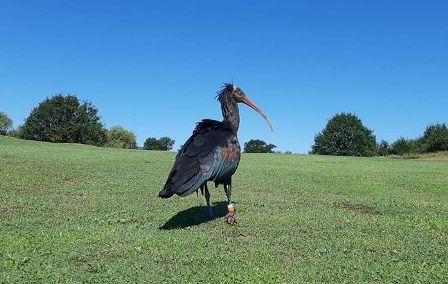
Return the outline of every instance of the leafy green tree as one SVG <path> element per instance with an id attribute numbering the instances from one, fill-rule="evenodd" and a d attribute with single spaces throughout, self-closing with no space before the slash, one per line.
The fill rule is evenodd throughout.
<path id="1" fill-rule="evenodd" d="M 143 147 L 144 150 L 159 150 L 159 148 L 158 139 L 154 137 L 150 137 L 145 140 Z"/>
<path id="2" fill-rule="evenodd" d="M 172 149 L 175 142 L 175 140 L 174 140 L 169 137 L 161 137 L 159 140 L 159 142 L 161 146 L 162 150 L 167 151 L 173 150 Z"/>
<path id="3" fill-rule="evenodd" d="M 334 155 L 343 156 L 373 156 L 376 152 L 376 139 L 372 131 L 364 126 L 361 121 L 356 115 L 348 113 L 341 113 L 331 117 L 323 131 L 317 134 L 314 139 L 315 143 L 312 147 L 312 154 Z"/>
<path id="4" fill-rule="evenodd" d="M 148 137 L 144 143 L 143 150 L 148 150 L 169 151 L 172 150 L 175 140 L 174 140 L 169 137 L 162 137 L 158 139 L 154 137 Z"/>
<path id="5" fill-rule="evenodd" d="M 276 146 L 272 144 L 267 144 L 265 141 L 257 139 L 252 139 L 245 143 L 244 144 L 244 152 L 249 153 L 273 153 L 273 149 L 277 147 Z"/>
<path id="6" fill-rule="evenodd" d="M 429 152 L 444 151 L 448 151 L 448 129 L 445 123 L 441 124 L 437 123 L 438 124 L 428 126 L 425 131 L 422 138 L 425 147 L 425 151 Z"/>
<path id="7" fill-rule="evenodd" d="M 0 113 L 0 135 L 6 135 L 9 129 L 12 127 L 13 123 L 13 122 L 5 113 L 1 112 Z"/>
<path id="8" fill-rule="evenodd" d="M 410 153 L 412 150 L 411 141 L 408 139 L 402 138 L 402 137 L 398 139 L 391 144 L 391 148 L 390 153 L 396 155 L 402 155 L 408 153 Z"/>
<path id="9" fill-rule="evenodd" d="M 401 155 L 413 153 L 420 153 L 424 151 L 424 145 L 423 140 L 419 138 L 415 139 L 410 139 L 400 138 L 391 144 L 390 149 L 390 153 L 396 155 Z"/>
<path id="10" fill-rule="evenodd" d="M 116 148 L 134 149 L 137 148 L 136 137 L 136 135 L 132 132 L 123 128 L 122 126 L 114 126 L 106 133 L 107 141 L 106 146 Z"/>
<path id="11" fill-rule="evenodd" d="M 103 145 L 106 141 L 106 131 L 103 126 L 98 115 L 98 111 L 91 103 L 87 102 L 80 103 L 76 96 L 58 94 L 41 102 L 36 108 L 34 108 L 22 127 L 20 133 L 21 138 L 33 140 L 62 143 L 78 143 L 96 145 Z"/>
<path id="12" fill-rule="evenodd" d="M 381 140 L 379 144 L 377 146 L 377 154 L 380 156 L 386 156 L 390 154 L 390 146 L 388 142 L 384 140 Z"/>

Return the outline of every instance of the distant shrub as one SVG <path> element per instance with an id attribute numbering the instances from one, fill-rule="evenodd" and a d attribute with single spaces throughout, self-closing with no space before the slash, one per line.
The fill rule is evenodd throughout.
<path id="1" fill-rule="evenodd" d="M 106 133 L 107 141 L 106 146 L 116 148 L 134 149 L 137 148 L 136 139 L 136 137 L 134 133 L 130 131 L 125 129 L 121 126 L 114 126 Z"/>
<path id="2" fill-rule="evenodd" d="M 52 142 L 67 143 L 78 143 L 96 145 L 103 145 L 106 141 L 106 131 L 103 126 L 98 115 L 98 111 L 91 103 L 85 102 L 81 104 L 78 100 L 76 96 L 59 94 L 44 100 L 33 110 L 26 120 L 20 131 L 20 137 L 25 139 Z"/>
<path id="3" fill-rule="evenodd" d="M 6 135 L 9 129 L 12 127 L 13 123 L 13 122 L 5 113 L 1 112 L 0 113 L 0 135 Z"/>
<path id="4" fill-rule="evenodd" d="M 244 152 L 249 153 L 274 153 L 273 149 L 277 147 L 276 146 L 272 144 L 267 144 L 265 141 L 257 139 L 252 139 L 245 143 L 244 144 Z"/>
<path id="5" fill-rule="evenodd" d="M 11 137 L 20 138 L 21 132 L 21 128 L 20 126 L 16 128 L 9 131 L 8 131 L 7 135 Z"/>
<path id="6" fill-rule="evenodd" d="M 172 150 L 175 140 L 174 140 L 169 137 L 162 137 L 158 139 L 154 137 L 150 137 L 145 140 L 143 148 L 145 150 L 153 150 L 164 151 L 168 151 Z"/>
<path id="7" fill-rule="evenodd" d="M 380 156 L 386 156 L 390 154 L 391 153 L 391 149 L 389 143 L 387 141 L 383 140 L 381 140 L 379 144 L 377 146 L 377 155 Z"/>
<path id="8" fill-rule="evenodd" d="M 376 139 L 372 131 L 364 126 L 361 121 L 356 115 L 348 113 L 341 113 L 331 117 L 323 131 L 317 134 L 314 140 L 315 142 L 312 148 L 311 154 L 333 155 L 344 156 L 371 156 L 375 155 L 377 150 Z"/>
<path id="9" fill-rule="evenodd" d="M 425 131 L 422 138 L 426 152 L 447 151 L 448 149 L 448 129 L 445 123 L 441 124 L 437 123 L 438 124 L 428 126 Z"/>
<path id="10" fill-rule="evenodd" d="M 398 138 L 390 147 L 390 153 L 396 155 L 401 155 L 415 153 L 420 153 L 424 151 L 424 145 L 422 139 L 418 138 L 419 139 L 412 139 Z"/>

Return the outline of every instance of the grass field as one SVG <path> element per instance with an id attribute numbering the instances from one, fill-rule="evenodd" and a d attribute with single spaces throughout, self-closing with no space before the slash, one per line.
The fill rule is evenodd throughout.
<path id="1" fill-rule="evenodd" d="M 424 159 L 353 158 L 299 155 L 261 154 L 243 154 L 239 169 L 234 177 L 234 198 L 239 222 L 238 226 L 229 226 L 222 217 L 226 214 L 225 194 L 221 188 L 211 191 L 216 219 L 210 220 L 206 217 L 203 197 L 192 196 L 162 200 L 156 197 L 171 167 L 175 153 L 111 149 L 72 144 L 54 144 L 26 141 L 0 136 L 0 283 L 27 282 L 138 282 L 157 283 L 192 282 L 236 283 L 259 282 L 337 282 L 358 283 L 363 282 L 448 283 L 448 156 L 429 157 Z"/>

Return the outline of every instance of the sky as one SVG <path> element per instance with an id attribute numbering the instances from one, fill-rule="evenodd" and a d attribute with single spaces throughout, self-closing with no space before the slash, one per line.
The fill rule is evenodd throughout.
<path id="1" fill-rule="evenodd" d="M 22 124 L 33 108 L 46 98 L 58 93 L 74 94 L 96 106 L 107 129 L 118 124 L 134 132 L 139 146 L 149 137 L 169 136 L 176 140 L 175 150 L 191 135 L 196 122 L 206 118 L 222 120 L 220 107 L 214 96 L 225 82 L 234 82 L 268 115 L 274 126 L 273 133 L 259 115 L 246 106 L 240 106 L 241 120 L 239 139 L 241 144 L 255 138 L 277 145 L 277 150 L 307 153 L 314 141 L 314 136 L 324 128 L 328 119 L 337 113 L 348 112 L 356 114 L 368 128 L 372 129 L 378 140 L 393 141 L 400 137 L 414 138 L 422 134 L 428 124 L 448 121 L 448 1 L 355 0 L 351 1 L 248 1 L 162 1 L 0 0 L 0 110 L 13 119 L 15 128 Z"/>

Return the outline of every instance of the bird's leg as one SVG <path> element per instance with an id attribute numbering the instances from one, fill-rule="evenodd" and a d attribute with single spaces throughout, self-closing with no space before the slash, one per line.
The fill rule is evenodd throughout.
<path id="1" fill-rule="evenodd" d="M 232 225 L 237 223 L 237 221 L 235 215 L 235 209 L 232 203 L 231 198 L 231 181 L 229 184 L 225 184 L 224 187 L 225 192 L 228 200 L 228 204 L 227 207 L 228 213 L 225 218 L 228 223 Z"/>
<path id="2" fill-rule="evenodd" d="M 212 218 L 214 215 L 212 210 L 210 206 L 210 194 L 208 190 L 207 183 L 206 183 L 202 186 L 201 187 L 201 192 L 204 193 L 205 193 L 205 197 L 207 205 L 206 208 L 206 212 L 208 216 L 208 217 Z"/>
<path id="3" fill-rule="evenodd" d="M 201 186 L 200 187 L 201 195 L 204 196 L 204 185 L 203 185 Z M 199 189 L 196 190 L 197 197 L 198 197 Z"/>

